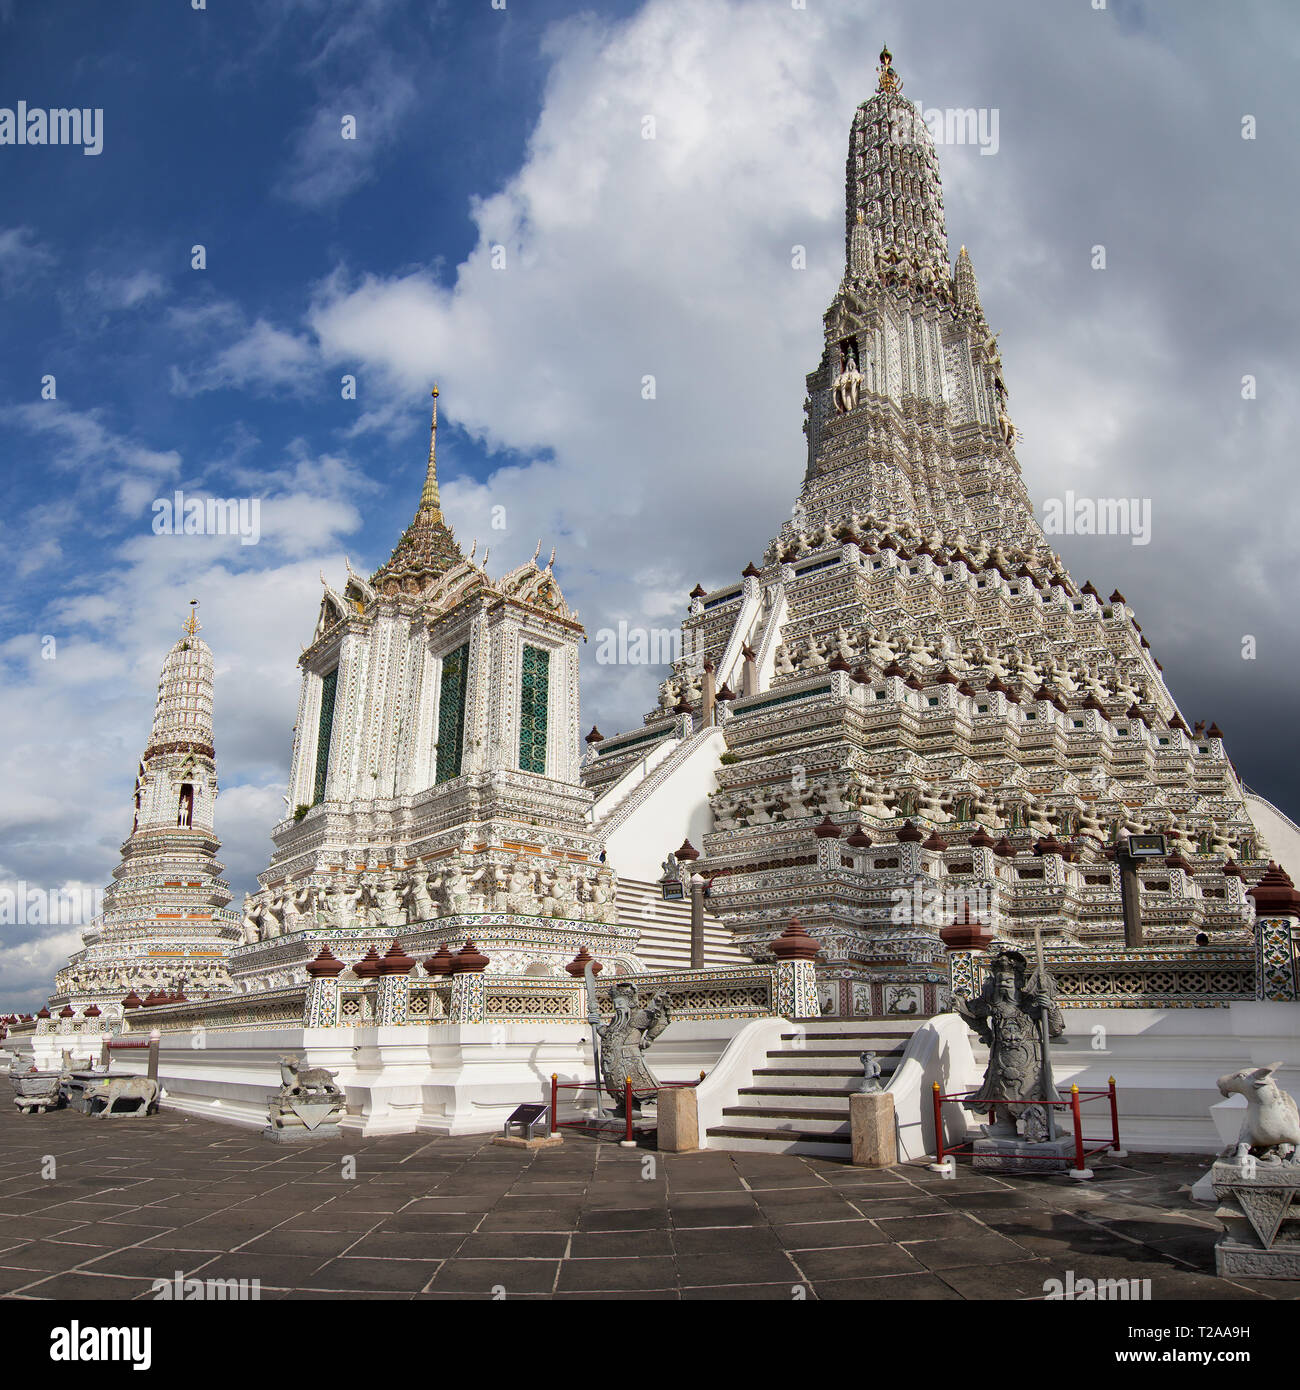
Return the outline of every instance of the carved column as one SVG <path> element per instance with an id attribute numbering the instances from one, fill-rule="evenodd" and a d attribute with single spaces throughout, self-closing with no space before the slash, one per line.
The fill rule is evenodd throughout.
<path id="1" fill-rule="evenodd" d="M 376 1022 L 378 1026 L 396 1026 L 405 1024 L 408 1020 L 409 1002 L 409 983 L 408 972 L 414 968 L 416 962 L 405 953 L 399 940 L 394 939 L 389 951 L 380 959 L 376 1005 Z"/>
<path id="2" fill-rule="evenodd" d="M 306 966 L 309 981 L 304 1002 L 303 1025 L 306 1029 L 339 1026 L 339 1002 L 338 977 L 347 966 L 335 957 L 327 946 L 323 946 L 317 957 Z"/>
<path id="3" fill-rule="evenodd" d="M 1257 916 L 1255 927 L 1256 959 L 1256 998 L 1272 1002 L 1291 1002 L 1299 997 L 1295 956 L 1295 934 L 1300 922 L 1300 897 L 1287 872 L 1271 861 L 1261 881 L 1247 895 L 1254 900 Z"/>

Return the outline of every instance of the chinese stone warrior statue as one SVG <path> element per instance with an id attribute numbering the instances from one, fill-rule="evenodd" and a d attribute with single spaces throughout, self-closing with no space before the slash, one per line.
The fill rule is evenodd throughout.
<path id="1" fill-rule="evenodd" d="M 635 1095 L 635 1089 L 655 1088 L 659 1083 L 643 1060 L 642 1053 L 663 1033 L 670 1021 L 669 1010 L 661 994 L 655 994 L 645 1008 L 638 1007 L 638 991 L 632 983 L 613 986 L 611 997 L 614 1011 L 611 1019 L 597 1028 L 602 1043 L 601 1067 L 606 1090 L 616 1103 L 616 1113 L 622 1115 L 626 1078 L 630 1077 L 634 1090 L 632 1109 L 635 1114 L 643 1101 Z"/>
<path id="2" fill-rule="evenodd" d="M 1027 960 L 1019 951 L 1005 950 L 994 956 L 981 993 L 972 1000 L 956 994 L 953 1007 L 991 1050 L 982 1086 L 968 1102 L 971 1108 L 988 1110 L 991 1123 L 985 1130 L 989 1137 L 1017 1138 L 1017 1118 L 1021 1121 L 1025 1141 L 1038 1142 L 1048 1136 L 1045 1107 L 1024 1105 L 1004 1106 L 992 1103 L 1001 1100 L 1058 1099 L 1044 1049 L 1044 1030 L 1050 1039 L 1066 1031 L 1060 1009 L 1052 998 L 1050 976 L 1040 969 L 1027 976 Z"/>

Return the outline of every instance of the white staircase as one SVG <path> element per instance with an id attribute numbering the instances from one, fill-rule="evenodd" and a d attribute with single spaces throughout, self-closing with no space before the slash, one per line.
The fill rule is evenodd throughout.
<path id="1" fill-rule="evenodd" d="M 881 1085 L 886 1087 L 915 1029 L 892 1018 L 818 1022 L 794 1026 L 781 1034 L 781 1045 L 767 1053 L 767 1065 L 753 1071 L 753 1085 L 739 1087 L 735 1104 L 722 1108 L 723 1124 L 708 1127 L 708 1148 L 805 1154 L 850 1159 L 851 1153 L 849 1098 L 857 1090 L 864 1073 L 859 1053 L 873 1051 L 882 1067 Z"/>
<path id="2" fill-rule="evenodd" d="M 659 883 L 619 876 L 616 900 L 620 926 L 635 926 L 641 933 L 636 953 L 650 971 L 690 969 L 690 929 L 691 911 L 689 901 L 664 902 Z M 707 905 L 704 917 L 705 968 L 724 968 L 753 965 L 753 961 L 735 946 L 730 928 L 707 912 Z"/>
<path id="3" fill-rule="evenodd" d="M 593 830 L 606 840 L 623 825 L 645 799 L 666 783 L 703 743 L 722 737 L 716 727 L 706 726 L 680 740 L 666 739 L 644 758 L 630 766 L 617 781 L 607 786 L 593 805 L 588 816 Z M 631 799 L 634 792 L 640 793 L 635 802 Z"/>

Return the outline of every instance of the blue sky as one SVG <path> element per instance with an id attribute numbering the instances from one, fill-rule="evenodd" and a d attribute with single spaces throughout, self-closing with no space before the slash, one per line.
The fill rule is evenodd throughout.
<path id="1" fill-rule="evenodd" d="M 443 502 L 461 541 L 492 545 L 495 573 L 554 543 L 560 582 L 588 625 L 675 625 L 690 587 L 733 579 L 787 516 L 804 470 L 800 404 L 842 263 L 844 147 L 853 108 L 873 90 L 876 53 L 888 40 L 909 95 L 927 105 L 999 108 L 999 153 L 940 147 L 951 255 L 968 245 L 1004 361 L 1030 495 L 1150 496 L 1153 543 L 1066 536 L 1059 546 L 1076 579 L 1127 593 L 1188 719 L 1217 719 L 1246 781 L 1295 815 L 1300 788 L 1290 722 L 1300 637 L 1297 604 L 1295 185 L 1300 125 L 1292 95 L 1300 24 L 1287 4 L 1136 3 L 902 0 L 660 0 L 615 4 L 285 0 L 32 5 L 0 0 L 0 105 L 103 107 L 104 150 L 0 146 L 0 461 L 5 483 L 0 552 L 0 882 L 103 885 L 117 858 L 161 659 L 195 597 L 217 662 L 218 826 L 238 891 L 264 866 L 282 801 L 297 697 L 297 655 L 315 623 L 320 577 L 379 565 L 412 513 L 424 465 L 429 384 L 440 380 Z M 262 499 L 262 541 L 154 536 L 151 504 L 177 487 L 205 495 Z M 583 719 L 611 733 L 653 705 L 659 672 L 586 664 Z M 14 928 L 0 956 L 6 987 L 37 998 L 76 933 Z M 1097 242 L 1110 252 L 1104 275 L 1088 265 Z M 792 245 L 807 247 L 807 272 L 791 272 Z M 1259 377 L 1257 401 L 1239 397 L 1245 373 Z M 1258 139 L 1241 140 L 1242 114 L 1257 116 Z M 653 405 L 639 391 L 647 371 L 659 381 Z M 341 398 L 343 374 L 357 376 L 357 400 Z"/>

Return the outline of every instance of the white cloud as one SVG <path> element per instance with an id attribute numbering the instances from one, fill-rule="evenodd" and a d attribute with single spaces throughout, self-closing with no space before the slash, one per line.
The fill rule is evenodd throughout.
<path id="1" fill-rule="evenodd" d="M 24 285 L 55 263 L 56 255 L 44 244 L 36 241 L 34 229 L 24 226 L 0 228 L 0 289 L 8 293 Z"/>
<path id="2" fill-rule="evenodd" d="M 205 365 L 187 372 L 176 366 L 172 367 L 172 389 L 176 395 L 189 396 L 212 390 L 238 388 L 259 396 L 283 388 L 293 391 L 305 389 L 311 384 L 316 364 L 314 348 L 311 342 L 259 319 L 249 326 L 242 326 L 236 336 Z M 218 306 L 210 306 L 205 323 L 228 331 L 235 314 L 223 314 Z M 203 324 L 195 320 L 191 328 L 196 336 Z"/>
<path id="3" fill-rule="evenodd" d="M 152 299 L 164 296 L 167 291 L 166 281 L 158 274 L 145 268 L 125 275 L 110 275 L 95 271 L 88 277 L 86 288 L 92 302 L 101 309 L 122 311 L 134 309 Z"/>
<path id="4" fill-rule="evenodd" d="M 305 125 L 294 136 L 290 163 L 279 190 L 282 195 L 314 209 L 336 203 L 373 179 L 406 115 L 415 105 L 418 90 L 412 77 L 396 70 L 391 60 L 378 60 L 359 81 L 329 90 Z M 346 139 L 344 125 L 351 118 Z"/>

